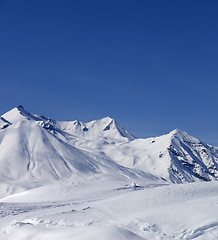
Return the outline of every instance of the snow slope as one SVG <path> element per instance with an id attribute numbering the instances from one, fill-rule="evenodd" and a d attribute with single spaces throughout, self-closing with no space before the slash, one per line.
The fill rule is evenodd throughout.
<path id="1" fill-rule="evenodd" d="M 182 240 L 194 239 L 203 240 L 216 240 L 218 235 L 218 182 L 199 182 L 183 184 L 158 185 L 154 184 L 150 185 L 142 185 L 135 187 L 122 180 L 104 177 L 106 178 L 91 178 L 73 183 L 64 184 L 58 183 L 51 185 L 33 189 L 26 192 L 13 195 L 2 199 L 0 206 L 0 213 L 1 217 L 0 226 L 0 239 L 15 240 L 39 240 L 43 239 L 50 240 L 68 239 L 81 240 L 143 240 L 147 239 L 154 240 L 167 240 L 171 239 Z"/>
<path id="2" fill-rule="evenodd" d="M 20 106 L 14 108 L 6 113 L 2 115 L 2 118 L 6 119 L 8 122 L 13 123 L 25 120 L 34 120 L 36 121 L 43 120 L 43 118 L 36 115 L 32 114 L 25 110 L 23 106 L 22 105 L 18 105 Z"/>
<path id="3" fill-rule="evenodd" d="M 218 181 L 213 181 L 218 179 L 218 148 L 210 146 L 182 131 L 177 129 L 165 135 L 159 137 L 146 139 L 137 139 L 114 120 L 108 117 L 86 123 L 75 121 L 63 122 L 30 113 L 20 106 L 2 115 L 0 121 L 0 239 L 15 240 L 49 240 L 62 239 L 85 240 L 142 240 L 195 239 L 200 240 L 207 239 L 216 240 L 218 235 Z"/>
<path id="4" fill-rule="evenodd" d="M 131 169 L 121 166 L 112 160 L 99 155 L 93 152 L 76 148 L 68 143 L 69 134 L 56 127 L 55 121 L 42 117 L 37 116 L 27 112 L 22 106 L 17 107 L 2 116 L 5 120 L 10 123 L 7 127 L 2 129 L 0 133 L 0 197 L 21 191 L 57 181 L 61 181 L 78 177 L 83 177 L 95 174 L 107 174 L 129 178 L 141 178 L 145 180 L 158 180 L 156 178 L 139 170 Z M 58 135 L 62 136 L 59 139 Z M 120 138 L 124 138 L 122 135 Z"/>
<path id="5" fill-rule="evenodd" d="M 126 142 L 118 144 L 101 144 L 81 139 L 78 139 L 75 145 L 80 148 L 89 149 L 89 150 L 94 149 L 99 153 L 109 158 L 126 167 L 140 169 L 156 176 L 161 177 L 170 182 L 177 183 L 190 182 L 202 180 L 204 181 L 217 180 L 218 178 L 218 153 L 217 149 L 209 145 L 208 145 L 184 132 L 177 129 L 167 134 L 159 137 L 146 139 L 136 139 L 130 142 Z"/>
<path id="6" fill-rule="evenodd" d="M 43 116 L 39 116 L 28 112 L 22 106 L 18 106 L 1 116 L 0 121 L 1 126 L 0 135 L 0 197 L 57 181 L 61 181 L 80 176 L 87 176 L 95 174 L 119 175 L 129 179 L 141 178 L 145 181 L 164 181 L 176 183 L 217 180 L 218 174 L 218 153 L 217 149 L 204 143 L 184 132 L 177 129 L 166 135 L 154 138 L 144 139 L 137 139 L 114 120 L 108 117 L 86 123 L 75 121 L 64 122 L 52 120 Z"/>
<path id="7" fill-rule="evenodd" d="M 76 120 L 77 121 L 63 122 L 58 121 L 54 124 L 57 128 L 70 134 L 78 137 L 82 137 L 88 139 L 96 140 L 97 139 L 102 138 L 106 139 L 110 141 L 119 141 L 117 140 L 123 141 L 134 140 L 135 138 L 134 136 L 129 133 L 118 123 L 113 119 L 109 117 L 104 118 L 86 123 Z"/>

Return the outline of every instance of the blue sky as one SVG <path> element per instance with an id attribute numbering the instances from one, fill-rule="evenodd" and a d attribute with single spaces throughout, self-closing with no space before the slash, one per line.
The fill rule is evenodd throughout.
<path id="1" fill-rule="evenodd" d="M 0 115 L 14 107 L 21 104 L 31 112 L 46 115 L 58 120 L 75 120 L 88 121 L 109 115 L 114 118 L 135 135 L 139 137 L 157 136 L 168 132 L 176 128 L 182 129 L 203 140 L 218 146 L 218 113 L 217 108 L 218 78 L 218 1 L 146 1 L 142 0 L 132 1 L 103 1 L 43 0 L 31 1 L 27 0 L 15 1 L 0 0 Z"/>

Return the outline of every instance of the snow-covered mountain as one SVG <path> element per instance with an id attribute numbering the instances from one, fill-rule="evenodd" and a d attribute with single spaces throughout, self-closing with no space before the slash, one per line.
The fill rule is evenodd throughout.
<path id="1" fill-rule="evenodd" d="M 161 177 L 170 182 L 177 183 L 190 182 L 202 180 L 204 181 L 217 180 L 218 178 L 218 153 L 217 149 L 191 136 L 187 133 L 177 129 L 167 134 L 156 138 L 140 139 L 136 139 L 130 142 L 114 145 L 102 145 L 99 152 L 103 152 L 106 157 L 109 157 L 118 163 L 126 167 L 140 169 L 156 176 Z M 80 143 L 79 146 L 84 146 L 84 143 Z"/>
<path id="2" fill-rule="evenodd" d="M 86 123 L 78 121 L 56 121 L 46 117 L 33 114 L 25 110 L 22 106 L 14 108 L 0 117 L 0 196 L 4 196 L 12 193 L 58 181 L 99 174 L 104 174 L 120 178 L 129 179 L 129 182 L 134 181 L 164 181 L 176 183 L 199 181 L 218 180 L 218 151 L 214 148 L 204 143 L 184 132 L 177 129 L 166 135 L 154 138 L 144 139 L 137 139 L 112 118 L 108 117 Z"/>
<path id="3" fill-rule="evenodd" d="M 106 117 L 101 119 L 92 121 L 87 123 L 82 122 L 77 120 L 68 122 L 55 122 L 55 126 L 63 131 L 68 132 L 68 133 L 78 137 L 83 137 L 89 139 L 97 139 L 102 138 L 110 140 L 108 141 L 113 141 L 114 139 L 122 141 L 128 140 L 127 141 L 136 139 L 135 138 L 135 137 L 129 133 L 118 123 L 113 119 L 109 117 Z"/>
<path id="4" fill-rule="evenodd" d="M 86 123 L 77 120 L 73 121 L 56 121 L 51 119 L 44 116 L 39 116 L 26 111 L 22 105 L 16 107 L 4 114 L 0 118 L 0 128 L 7 124 L 11 125 L 11 124 L 22 121 L 35 121 L 39 123 L 46 129 L 50 130 L 63 131 L 68 133 L 74 136 L 81 137 L 89 139 L 97 139 L 102 138 L 110 140 L 116 139 L 117 142 L 120 138 L 120 141 L 128 141 L 133 140 L 136 138 L 131 134 L 129 132 L 113 119 L 109 117 L 106 117 L 98 120 L 94 120 L 90 122 Z"/>
<path id="5" fill-rule="evenodd" d="M 28 112 L 21 106 L 13 109 L 1 116 L 2 126 L 0 132 L 0 197 L 20 191 L 58 181 L 69 180 L 77 177 L 81 177 L 99 174 L 107 174 L 119 178 L 127 178 L 132 180 L 140 178 L 150 180 L 158 179 L 139 170 L 131 169 L 122 166 L 110 159 L 100 155 L 92 151 L 77 148 L 71 144 L 72 139 L 76 139 L 79 137 L 91 139 L 96 137 L 118 141 L 129 141 L 134 138 L 118 124 L 111 119 L 107 118 L 85 124 L 77 121 L 67 123 L 65 122 L 57 122 L 46 117 L 34 115 Z M 90 134 L 86 134 L 89 130 L 84 130 L 85 127 L 90 129 Z"/>
<path id="6" fill-rule="evenodd" d="M 32 114 L 20 106 L 4 114 L 0 118 L 0 239 L 16 240 L 67 239 L 88 240 L 92 239 L 99 240 L 131 240 L 160 239 L 166 240 L 173 239 L 217 239 L 218 229 L 218 214 L 217 210 L 218 194 L 218 181 L 210 181 L 218 179 L 218 152 L 217 148 L 210 146 L 182 131 L 177 129 L 165 135 L 156 138 L 138 139 L 129 133 L 119 124 L 114 120 L 108 117 L 86 123 L 75 121 L 63 122 Z M 194 182 L 189 184 L 170 184 L 170 183 Z"/>

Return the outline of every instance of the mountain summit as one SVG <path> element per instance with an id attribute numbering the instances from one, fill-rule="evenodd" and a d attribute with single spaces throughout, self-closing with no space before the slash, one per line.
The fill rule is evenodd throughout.
<path id="1" fill-rule="evenodd" d="M 164 178 L 168 182 L 178 183 L 198 181 L 209 181 L 218 179 L 218 153 L 217 149 L 201 141 L 185 132 L 178 129 L 176 129 L 168 134 L 156 138 L 140 139 L 135 139 L 134 141 L 114 147 L 112 152 L 111 147 L 104 147 L 105 154 L 117 162 L 127 167 L 139 169 L 150 173 L 156 176 Z"/>
<path id="2" fill-rule="evenodd" d="M 212 146 L 208 145 L 184 132 L 178 129 L 174 130 L 168 134 L 155 138 L 141 139 L 137 139 L 112 118 L 108 117 L 86 123 L 77 120 L 73 121 L 56 121 L 46 117 L 33 114 L 25 110 L 23 106 L 19 106 L 0 116 L 0 195 L 4 196 L 12 193 L 58 181 L 65 181 L 73 178 L 96 175 L 108 175 L 118 178 L 124 178 L 130 181 L 162 181 L 174 183 L 178 183 L 198 181 L 209 181 L 218 179 L 218 150 Z"/>
<path id="3" fill-rule="evenodd" d="M 43 116 L 39 116 L 31 113 L 24 109 L 23 105 L 18 105 L 20 106 L 14 108 L 1 116 L 0 121 L 0 127 L 4 127 L 6 122 L 10 125 L 20 121 L 32 121 L 41 122 L 40 124 L 46 128 L 55 130 L 63 131 L 78 137 L 93 138 L 99 138 L 99 137 L 111 139 L 121 140 L 133 140 L 136 138 L 132 134 L 128 133 L 129 132 L 113 119 L 108 116 L 98 120 L 94 120 L 90 122 L 86 123 L 77 120 L 73 121 L 55 121 L 50 119 Z"/>
<path id="4" fill-rule="evenodd" d="M 20 106 L 14 108 L 1 116 L 2 117 L 8 121 L 8 122 L 13 123 L 20 121 L 26 120 L 30 120 L 39 121 L 43 119 L 38 116 L 33 114 L 32 114 L 25 110 L 23 106 L 22 105 L 18 105 Z"/>
<path id="5" fill-rule="evenodd" d="M 109 117 L 106 117 L 98 120 L 94 120 L 90 122 L 86 123 L 76 120 L 77 121 L 64 122 L 56 121 L 55 126 L 63 131 L 64 131 L 75 136 L 80 137 L 91 139 L 96 139 L 103 138 L 108 140 L 109 141 L 130 141 L 135 139 L 135 137 L 131 134 L 129 132 L 113 119 Z"/>
<path id="6" fill-rule="evenodd" d="M 90 151 L 83 148 L 78 148 L 75 143 L 75 139 L 81 139 L 85 141 L 94 141 L 121 142 L 127 142 L 135 138 L 130 134 L 120 125 L 114 120 L 108 117 L 86 123 L 78 121 L 64 122 L 52 120 L 43 116 L 39 116 L 26 111 L 23 106 L 18 106 L 4 114 L 0 118 L 1 127 L 0 132 L 0 197 L 20 191 L 58 181 L 63 181 L 77 177 L 94 175 L 99 174 L 108 174 L 116 176 L 131 178 L 131 176 L 138 178 L 138 176 L 146 177 L 142 171 L 128 169 L 120 165 L 108 158 L 99 155 L 94 151 Z"/>

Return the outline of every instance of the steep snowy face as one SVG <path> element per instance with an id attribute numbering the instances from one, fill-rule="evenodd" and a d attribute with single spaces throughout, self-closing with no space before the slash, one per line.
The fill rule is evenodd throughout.
<path id="1" fill-rule="evenodd" d="M 106 139 L 110 142 L 116 141 L 130 141 L 136 138 L 131 134 L 129 132 L 113 119 L 109 117 L 106 117 L 98 120 L 94 120 L 90 122 L 86 123 L 77 120 L 73 121 L 58 121 L 52 120 L 43 116 L 39 116 L 31 113 L 24 109 L 25 108 L 21 105 L 16 107 L 4 114 L 0 118 L 0 128 L 6 128 L 7 126 L 20 121 L 36 121 L 45 129 L 64 132 L 79 138 L 96 139 Z"/>
<path id="2" fill-rule="evenodd" d="M 62 122 L 58 121 L 55 126 L 63 131 L 75 136 L 95 140 L 95 139 L 104 138 L 111 142 L 116 141 L 130 141 L 135 139 L 135 137 L 129 133 L 118 123 L 113 119 L 109 117 L 106 117 L 101 119 L 92 121 L 87 123 L 82 122 L 77 120 L 72 122 Z"/>
<path id="3" fill-rule="evenodd" d="M 196 179 L 207 181 L 213 180 L 214 179 L 218 179 L 218 151 L 211 146 L 206 144 L 184 132 L 177 129 L 169 134 L 171 139 L 169 147 L 167 149 L 169 153 L 171 160 L 171 166 L 169 169 L 169 171 L 172 181 L 178 182 L 189 181 L 193 181 Z"/>
<path id="4" fill-rule="evenodd" d="M 167 134 L 159 137 L 146 139 L 136 139 L 133 141 L 114 145 L 110 144 L 100 145 L 93 145 L 93 149 L 98 149 L 100 154 L 102 154 L 111 159 L 124 166 L 143 170 L 159 177 L 163 178 L 169 182 L 178 183 L 198 181 L 202 180 L 207 181 L 218 179 L 218 151 L 214 148 L 204 143 L 184 132 L 177 129 Z M 85 148 L 85 144 L 89 146 L 86 142 L 79 142 L 78 146 Z"/>
<path id="5" fill-rule="evenodd" d="M 143 172 L 126 168 L 118 164 L 112 160 L 98 155 L 94 150 L 93 152 L 82 150 L 72 145 L 68 140 L 69 137 L 75 138 L 75 136 L 61 130 L 58 123 L 49 119 L 32 114 L 26 111 L 22 106 L 13 109 L 1 117 L 0 122 L 2 126 L 0 130 L 0 197 L 19 191 L 23 189 L 27 189 L 47 184 L 53 182 L 67 180 L 77 177 L 84 177 L 99 174 L 104 174 L 122 178 L 134 179 L 139 177 L 143 179 L 157 179 L 157 178 Z M 99 120 L 86 124 L 87 128 L 101 129 L 107 127 L 109 120 L 107 121 Z M 100 132 L 92 130 L 93 134 L 97 139 Z M 109 123 L 111 128 L 115 127 L 114 125 Z M 80 133 L 78 136 L 82 136 Z"/>
<path id="6" fill-rule="evenodd" d="M 96 173 L 99 169 L 99 167 L 93 159 L 83 152 L 67 144 L 56 137 L 48 131 L 34 122 L 29 122 L 21 121 L 17 123 L 1 132 L 0 137 L 0 176 L 12 181 L 29 179 L 29 181 L 37 181 L 44 182 L 67 178 L 78 173 Z"/>
<path id="7" fill-rule="evenodd" d="M 0 196 L 6 192 L 13 192 L 13 190 L 7 190 L 17 187 L 26 189 L 56 181 L 64 180 L 73 177 L 97 174 L 104 174 L 131 179 L 139 177 L 146 180 L 161 178 L 168 182 L 179 183 L 185 182 L 218 180 L 218 150 L 204 143 L 184 132 L 177 129 L 165 135 L 159 137 L 146 139 L 136 139 L 112 118 L 108 117 L 86 123 L 81 122 L 77 120 L 68 122 L 55 121 L 45 117 L 32 114 L 27 111 L 20 105 L 0 117 Z"/>
<path id="8" fill-rule="evenodd" d="M 11 123 L 19 122 L 20 121 L 31 120 L 38 121 L 43 120 L 43 118 L 36 115 L 34 115 L 25 110 L 23 106 L 21 105 L 19 106 L 14 108 L 1 116 L 1 118 L 2 118 Z"/>

